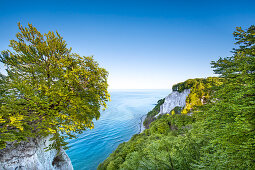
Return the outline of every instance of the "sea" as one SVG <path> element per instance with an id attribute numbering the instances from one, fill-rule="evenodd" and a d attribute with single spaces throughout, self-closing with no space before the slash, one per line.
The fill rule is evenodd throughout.
<path id="1" fill-rule="evenodd" d="M 74 170 L 93 170 L 97 169 L 97 166 L 102 162 L 117 148 L 119 144 L 130 140 L 133 135 L 140 132 L 141 118 L 145 115 L 154 107 L 158 100 L 163 98 L 170 94 L 171 90 L 110 90 L 111 101 L 107 103 L 107 109 L 104 111 L 102 111 L 99 120 L 94 120 L 94 129 L 84 131 L 82 134 L 78 134 L 76 139 L 67 140 L 70 148 L 66 151 L 72 162 Z"/>

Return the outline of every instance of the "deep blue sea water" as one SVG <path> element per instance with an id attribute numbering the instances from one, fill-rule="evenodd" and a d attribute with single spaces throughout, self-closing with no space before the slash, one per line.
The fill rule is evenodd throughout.
<path id="1" fill-rule="evenodd" d="M 66 151 L 71 160 L 75 170 L 92 170 L 96 169 L 98 165 L 106 159 L 117 147 L 121 143 L 127 141 L 135 134 L 139 133 L 140 129 L 140 118 L 153 108 L 159 99 L 166 97 L 171 91 L 169 90 L 110 90 L 111 100 L 108 104 L 108 108 L 104 111 L 102 111 L 100 119 L 94 122 L 95 128 L 91 130 L 86 130 L 83 134 L 79 134 L 77 139 L 73 139 L 68 141 L 71 148 Z"/>

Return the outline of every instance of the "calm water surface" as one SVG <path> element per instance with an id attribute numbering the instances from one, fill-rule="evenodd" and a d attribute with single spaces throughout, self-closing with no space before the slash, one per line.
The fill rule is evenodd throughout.
<path id="1" fill-rule="evenodd" d="M 104 111 L 102 111 L 100 119 L 94 122 L 95 124 L 95 128 L 91 130 L 84 131 L 84 134 L 79 134 L 77 139 L 73 139 L 68 141 L 71 148 L 66 151 L 69 156 L 71 160 L 75 170 L 95 170 L 99 164 L 105 160 L 117 147 L 121 143 L 127 141 L 135 134 L 139 133 L 140 129 L 140 118 L 153 108 L 157 101 L 162 98 L 166 97 L 171 91 L 169 90 L 110 90 L 111 98 L 111 102 L 108 102 L 108 108 Z"/>

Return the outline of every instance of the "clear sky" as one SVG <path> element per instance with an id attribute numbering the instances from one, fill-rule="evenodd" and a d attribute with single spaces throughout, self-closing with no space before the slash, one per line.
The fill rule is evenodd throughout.
<path id="1" fill-rule="evenodd" d="M 49 0 L 39 1 L 35 0 L 31 1 L 21 0 L 17 1 L 13 0 L 0 0 L 0 51 L 8 49 L 9 40 L 15 38 L 15 35 L 18 31 L 17 23 L 20 22 L 24 26 L 31 22 L 42 33 L 50 31 L 58 31 L 64 38 L 69 46 L 78 54 L 88 56 L 93 55 L 100 65 L 109 71 L 109 83 L 111 89 L 170 89 L 173 84 L 192 78 L 212 76 L 213 72 L 210 66 L 210 61 L 217 60 L 220 56 L 225 57 L 231 55 L 230 51 L 234 46 L 234 39 L 232 34 L 236 26 L 240 26 L 246 28 L 255 23 L 255 0 L 237 0 L 215 0 L 211 1 L 207 0 L 189 0 L 185 1 L 181 0 L 176 1 L 150 0 L 118 0 L 112 1 L 84 0 L 78 1 L 72 0 Z M 2 73 L 4 69 L 3 64 L 0 64 Z"/>

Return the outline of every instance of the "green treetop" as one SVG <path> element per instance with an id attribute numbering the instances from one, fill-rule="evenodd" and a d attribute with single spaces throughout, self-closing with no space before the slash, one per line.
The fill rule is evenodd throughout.
<path id="1" fill-rule="evenodd" d="M 217 61 L 212 63 L 215 73 L 223 77 L 223 84 L 217 87 L 210 104 L 204 106 L 204 118 L 198 131 L 205 133 L 203 135 L 207 137 L 208 144 L 202 148 L 202 152 L 200 165 L 206 169 L 210 168 L 215 169 L 254 169 L 255 167 L 254 163 L 255 147 L 255 114 L 254 116 L 255 108 L 255 31 L 255 26 L 251 26 L 246 30 L 242 30 L 239 26 L 234 33 L 234 36 L 237 41 L 236 44 L 240 46 L 233 51 L 233 56 L 225 58 L 221 58 Z"/>
<path id="2" fill-rule="evenodd" d="M 52 135 L 55 142 L 47 149 L 55 148 L 59 149 L 60 146 L 65 145 L 64 137 L 74 137 L 74 133 L 79 133 L 88 128 L 93 128 L 93 118 L 98 119 L 100 115 L 100 109 L 106 107 L 106 103 L 109 99 L 107 79 L 108 73 L 104 68 L 100 68 L 97 62 L 91 57 L 82 57 L 77 54 L 71 52 L 71 48 L 67 48 L 67 44 L 59 34 L 49 31 L 48 33 L 42 34 L 34 27 L 30 24 L 25 28 L 18 24 L 20 31 L 16 36 L 18 40 L 11 40 L 10 43 L 11 50 L 2 51 L 0 57 L 0 61 L 7 66 L 7 76 L 0 75 L 0 148 L 4 148 L 7 141 L 19 141 L 24 140 L 28 137 L 36 137 Z"/>

